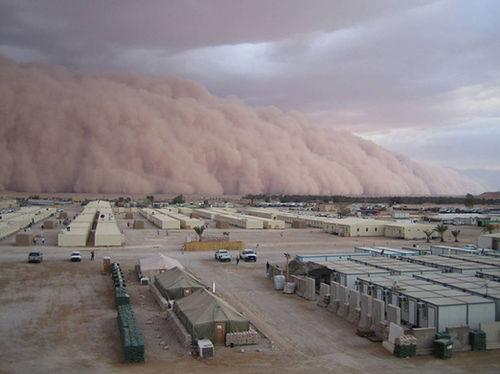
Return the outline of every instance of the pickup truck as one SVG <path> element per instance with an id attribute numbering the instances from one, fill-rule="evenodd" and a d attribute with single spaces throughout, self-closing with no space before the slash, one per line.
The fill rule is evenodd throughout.
<path id="1" fill-rule="evenodd" d="M 248 261 L 256 262 L 257 260 L 257 256 L 255 251 L 251 249 L 246 249 L 241 252 L 240 251 L 239 258 L 242 259 L 243 261 L 250 262 Z"/>
<path id="2" fill-rule="evenodd" d="M 217 261 L 222 262 L 230 262 L 231 260 L 231 254 L 226 250 L 219 250 L 217 251 L 216 251 L 214 256 Z"/>
<path id="3" fill-rule="evenodd" d="M 28 262 L 31 263 L 41 263 L 43 260 L 43 254 L 40 252 L 30 252 L 28 258 Z"/>

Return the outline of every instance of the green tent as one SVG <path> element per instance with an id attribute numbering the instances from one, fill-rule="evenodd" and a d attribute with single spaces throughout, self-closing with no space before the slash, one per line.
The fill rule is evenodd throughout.
<path id="1" fill-rule="evenodd" d="M 176 267 L 165 272 L 163 272 L 155 276 L 155 284 L 162 295 L 168 299 L 179 299 L 192 293 L 197 290 L 207 288 L 204 284 L 194 276 Z"/>
<path id="2" fill-rule="evenodd" d="M 249 321 L 225 301 L 205 289 L 195 291 L 192 295 L 177 301 L 174 305 L 174 311 L 188 332 L 192 335 L 193 341 L 200 339 L 210 339 L 216 344 L 225 344 L 225 333 L 235 332 L 248 331 L 250 327 Z"/>

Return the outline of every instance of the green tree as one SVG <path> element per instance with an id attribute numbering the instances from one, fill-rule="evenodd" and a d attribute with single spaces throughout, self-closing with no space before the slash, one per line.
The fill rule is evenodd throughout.
<path id="1" fill-rule="evenodd" d="M 453 236 L 455 240 L 455 242 L 458 242 L 458 237 L 460 233 L 460 230 L 452 230 L 451 233 Z"/>
<path id="2" fill-rule="evenodd" d="M 429 243 L 430 243 L 430 240 L 432 236 L 435 231 L 434 229 L 430 230 L 423 230 L 423 231 L 426 236 L 426 242 Z"/>
<path id="3" fill-rule="evenodd" d="M 147 197 L 146 195 L 146 199 L 152 207 L 154 204 L 154 200 L 155 200 L 153 195 L 148 195 Z"/>
<path id="4" fill-rule="evenodd" d="M 443 224 L 438 224 L 434 230 L 440 234 L 440 241 L 443 242 L 444 242 L 444 233 L 448 230 L 448 226 L 447 226 Z"/>
<path id="5" fill-rule="evenodd" d="M 178 204 L 176 205 L 183 204 L 185 203 L 185 199 L 183 195 L 181 194 L 173 198 L 171 202 L 173 204 Z"/>
<path id="6" fill-rule="evenodd" d="M 200 241 L 202 240 L 202 236 L 205 229 L 205 227 L 203 226 L 197 226 L 192 229 L 195 231 L 199 238 L 199 242 Z"/>
<path id="7" fill-rule="evenodd" d="M 469 208 L 473 208 L 473 207 L 475 204 L 475 199 L 473 195 L 469 193 L 465 195 L 464 205 Z"/>
<path id="8" fill-rule="evenodd" d="M 339 218 L 343 218 L 347 216 L 351 213 L 351 210 L 345 205 L 340 205 L 337 210 L 337 214 Z"/>

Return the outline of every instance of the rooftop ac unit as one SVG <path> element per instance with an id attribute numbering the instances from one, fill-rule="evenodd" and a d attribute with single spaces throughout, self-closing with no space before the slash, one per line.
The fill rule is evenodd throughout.
<path id="1" fill-rule="evenodd" d="M 204 358 L 207 357 L 214 357 L 214 347 L 212 342 L 208 339 L 202 339 L 197 341 L 198 350 L 199 356 Z"/>

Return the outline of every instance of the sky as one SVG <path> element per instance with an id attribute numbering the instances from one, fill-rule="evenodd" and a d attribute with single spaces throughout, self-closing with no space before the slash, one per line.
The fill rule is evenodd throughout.
<path id="1" fill-rule="evenodd" d="M 500 189 L 500 159 L 497 145 L 500 135 L 500 2 L 494 0 L 456 1 L 369 0 L 351 1 L 207 0 L 151 1 L 0 0 L 0 54 L 21 62 L 40 61 L 76 69 L 122 71 L 160 75 L 172 75 L 193 80 L 207 87 L 212 94 L 225 97 L 235 97 L 251 105 L 275 106 L 283 110 L 300 110 L 321 125 L 351 132 L 413 159 L 450 167 L 480 179 L 492 189 Z"/>

